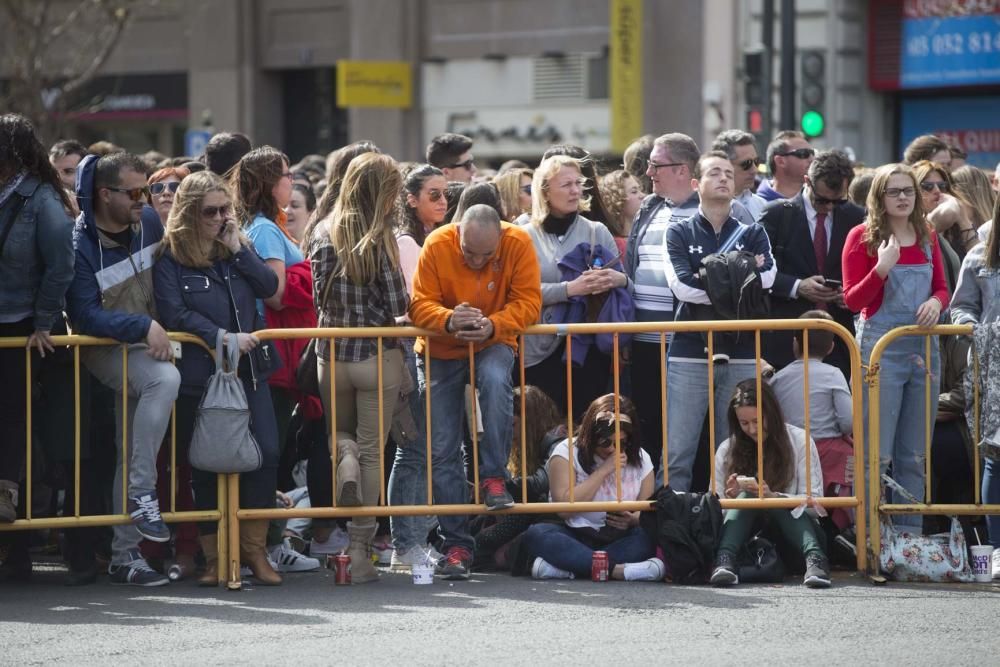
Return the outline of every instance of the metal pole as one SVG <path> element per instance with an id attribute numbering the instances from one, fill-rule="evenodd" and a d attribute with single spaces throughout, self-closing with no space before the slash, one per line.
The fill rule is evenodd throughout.
<path id="1" fill-rule="evenodd" d="M 763 96 L 762 133 L 765 141 L 769 142 L 774 134 L 773 101 L 773 68 L 774 46 L 774 21 L 775 17 L 774 0 L 763 0 L 762 39 L 764 51 L 762 76 L 763 84 Z"/>
<path id="2" fill-rule="evenodd" d="M 781 129 L 797 129 L 795 95 L 795 59 L 796 47 L 795 24 L 796 13 L 795 8 L 795 0 L 782 0 L 781 5 L 781 69 L 780 92 L 781 97 L 780 110 Z"/>

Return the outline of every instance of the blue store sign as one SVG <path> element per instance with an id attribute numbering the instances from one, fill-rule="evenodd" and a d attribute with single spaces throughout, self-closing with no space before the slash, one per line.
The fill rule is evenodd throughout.
<path id="1" fill-rule="evenodd" d="M 964 96 L 962 97 L 906 99 L 901 101 L 900 146 L 905 146 L 916 137 L 925 134 L 935 134 L 948 143 L 959 147 L 968 152 L 968 163 L 993 170 L 1000 161 L 1000 96 Z"/>
<path id="2" fill-rule="evenodd" d="M 912 2 L 904 14 L 902 30 L 902 50 L 898 85 L 904 89 L 1000 84 L 1000 8 L 986 9 L 972 7 L 967 15 L 927 15 L 914 8 Z M 957 9 L 970 3 L 955 2 L 951 5 Z"/>

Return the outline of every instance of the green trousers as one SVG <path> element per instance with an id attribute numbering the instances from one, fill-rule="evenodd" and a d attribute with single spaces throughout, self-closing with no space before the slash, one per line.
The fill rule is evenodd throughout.
<path id="1" fill-rule="evenodd" d="M 804 512 L 798 518 L 794 518 L 788 509 L 731 509 L 726 511 L 719 548 L 719 552 L 727 552 L 735 557 L 751 537 L 758 520 L 766 516 L 777 529 L 790 547 L 800 549 L 803 556 L 813 553 L 821 555 L 825 553 L 817 532 L 817 524 L 808 513 Z M 752 497 L 744 491 L 739 497 Z"/>

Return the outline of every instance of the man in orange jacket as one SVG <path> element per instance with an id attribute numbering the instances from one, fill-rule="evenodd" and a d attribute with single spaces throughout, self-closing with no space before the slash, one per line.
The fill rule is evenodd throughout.
<path id="1" fill-rule="evenodd" d="M 463 504 L 469 501 L 461 446 L 465 411 L 465 387 L 470 379 L 470 359 L 474 354 L 475 376 L 483 434 L 478 439 L 478 456 L 484 501 L 489 510 L 511 508 L 513 500 L 505 488 L 505 473 L 512 437 L 513 404 L 511 379 L 519 332 L 537 321 L 541 306 L 540 270 L 530 236 L 519 227 L 501 221 L 493 208 L 478 204 L 468 209 L 460 222 L 437 229 L 428 236 L 421 251 L 413 282 L 413 296 L 409 313 L 412 324 L 440 335 L 416 342 L 419 390 L 431 393 L 433 495 L 435 504 Z M 468 579 L 474 543 L 470 534 L 468 516 L 439 516 L 446 556 L 438 571 L 450 579 Z M 424 346 L 430 346 L 430 368 L 425 367 Z"/>

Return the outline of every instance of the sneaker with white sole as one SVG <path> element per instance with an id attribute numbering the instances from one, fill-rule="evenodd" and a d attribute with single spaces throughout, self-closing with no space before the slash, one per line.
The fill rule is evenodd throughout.
<path id="1" fill-rule="evenodd" d="M 310 540 L 309 551 L 310 556 L 317 557 L 324 557 L 328 555 L 334 555 L 345 552 L 349 544 L 350 540 L 346 532 L 338 526 L 332 531 L 326 541 L 320 542 L 314 539 Z"/>
<path id="2" fill-rule="evenodd" d="M 291 545 L 289 538 L 285 538 L 280 544 L 274 546 L 269 549 L 269 557 L 271 561 L 275 563 L 274 569 L 281 573 L 298 572 L 308 572 L 320 569 L 320 561 L 316 558 L 307 557 L 296 551 Z"/>
<path id="3" fill-rule="evenodd" d="M 138 492 L 135 496 L 129 497 L 127 510 L 135 527 L 142 537 L 153 542 L 163 543 L 170 541 L 170 532 L 168 527 L 162 520 L 158 500 L 155 491 Z"/>
<path id="4" fill-rule="evenodd" d="M 641 562 L 624 564 L 623 569 L 624 579 L 627 581 L 661 581 L 665 578 L 666 569 L 665 565 L 661 559 L 654 557 Z"/>
<path id="5" fill-rule="evenodd" d="M 575 574 L 557 567 L 549 563 L 540 557 L 536 557 L 532 565 L 531 572 L 532 579 L 575 579 Z"/>
<path id="6" fill-rule="evenodd" d="M 129 549 L 127 555 L 131 558 L 128 562 L 109 565 L 108 571 L 110 582 L 117 585 L 130 585 L 146 587 L 153 587 L 167 585 L 171 582 L 168 577 L 152 569 L 141 555 L 139 549 Z"/>
<path id="7" fill-rule="evenodd" d="M 412 566 L 418 564 L 429 564 L 433 566 L 437 561 L 430 556 L 427 550 L 419 545 L 414 545 L 403 553 L 393 550 L 390 563 L 390 570 L 394 572 L 407 572 L 411 571 Z"/>
<path id="8" fill-rule="evenodd" d="M 992 576 L 993 580 L 1000 580 L 1000 548 L 995 548 L 992 554 L 991 560 L 992 568 Z"/>

